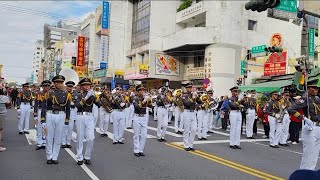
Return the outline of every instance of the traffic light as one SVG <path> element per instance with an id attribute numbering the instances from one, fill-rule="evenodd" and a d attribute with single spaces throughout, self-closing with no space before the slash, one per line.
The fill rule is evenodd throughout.
<path id="1" fill-rule="evenodd" d="M 280 0 L 249 0 L 251 1 L 245 4 L 245 8 L 246 10 L 250 10 L 260 12 L 267 10 L 269 8 L 274 8 L 280 5 Z"/>
<path id="2" fill-rule="evenodd" d="M 237 81 L 237 85 L 240 86 L 242 85 L 242 78 L 239 78 Z"/>
<path id="3" fill-rule="evenodd" d="M 279 52 L 283 52 L 283 48 L 275 46 L 271 46 L 273 47 L 267 47 L 266 46 L 265 51 L 272 53 Z"/>

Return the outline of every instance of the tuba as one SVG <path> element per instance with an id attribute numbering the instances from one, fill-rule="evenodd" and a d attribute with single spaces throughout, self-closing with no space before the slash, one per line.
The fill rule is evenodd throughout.
<path id="1" fill-rule="evenodd" d="M 113 110 L 110 103 L 111 97 L 112 96 L 108 95 L 104 92 L 105 93 L 102 93 L 99 97 L 102 107 L 109 113 L 111 113 Z"/>
<path id="2" fill-rule="evenodd" d="M 69 81 L 73 81 L 76 84 L 80 83 L 79 82 L 79 77 L 77 73 L 77 72 L 70 68 L 64 68 L 66 69 L 62 69 L 59 74 L 64 76 L 65 77 L 65 81 L 64 86 L 65 84 L 65 83 Z"/>

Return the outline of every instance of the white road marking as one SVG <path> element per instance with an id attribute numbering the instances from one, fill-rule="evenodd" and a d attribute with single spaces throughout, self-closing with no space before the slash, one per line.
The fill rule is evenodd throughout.
<path id="1" fill-rule="evenodd" d="M 167 131 L 166 134 L 169 135 L 179 138 L 183 137 L 183 135 L 181 135 L 170 132 Z M 157 128 L 152 127 L 148 126 L 148 129 L 155 131 L 157 131 Z"/>
<path id="2" fill-rule="evenodd" d="M 29 132 L 29 134 L 25 134 L 26 137 L 29 144 L 30 145 L 35 145 L 36 143 L 36 133 L 37 133 L 35 129 L 30 129 Z M 99 178 L 84 164 L 80 166 L 88 175 L 92 180 L 99 180 Z M 66 148 L 64 150 L 77 162 L 76 156 L 70 149 Z M 74 131 L 73 134 L 74 137 L 74 134 L 76 138 L 76 134 Z"/>
<path id="3" fill-rule="evenodd" d="M 114 136 L 113 137 L 113 133 L 107 132 L 108 138 L 112 140 L 113 140 Z M 100 128 L 96 127 L 95 129 L 97 133 L 101 134 Z"/>
<path id="4" fill-rule="evenodd" d="M 169 129 L 172 129 L 175 130 L 175 127 L 172 126 L 168 126 Z M 210 134 L 207 134 L 207 137 L 210 137 L 211 135 Z M 166 133 L 167 135 L 168 133 Z M 181 135 L 183 137 L 183 135 Z M 168 131 L 167 131 L 168 132 Z"/>
<path id="5" fill-rule="evenodd" d="M 151 139 L 156 138 L 155 136 L 147 134 L 147 138 Z M 132 129 L 125 129 L 125 131 L 129 132 L 134 133 L 134 130 Z"/>
<path id="6" fill-rule="evenodd" d="M 29 134 L 25 134 L 27 140 L 29 145 L 36 145 L 37 132 L 36 129 L 31 129 L 27 132 L 29 132 Z"/>
<path id="7" fill-rule="evenodd" d="M 80 166 L 87 174 L 92 180 L 99 180 L 99 179 L 88 167 L 84 164 Z M 68 154 L 77 162 L 76 155 L 69 149 L 67 148 L 65 149 Z"/>
<path id="8" fill-rule="evenodd" d="M 277 148 L 277 150 L 285 151 L 288 152 L 297 154 L 302 155 L 302 153 L 300 152 L 290 150 L 281 148 Z M 269 145 L 264 144 L 256 142 L 249 142 L 251 143 L 264 146 L 269 147 Z M 317 158 L 320 159 L 320 157 Z"/>
<path id="9" fill-rule="evenodd" d="M 207 141 L 194 141 L 194 144 L 215 144 L 224 143 L 228 143 L 231 141 L 229 140 L 211 140 Z M 241 139 L 240 142 L 263 142 L 268 141 L 270 140 L 264 139 Z M 183 145 L 183 142 L 172 142 L 175 144 L 179 145 Z"/>

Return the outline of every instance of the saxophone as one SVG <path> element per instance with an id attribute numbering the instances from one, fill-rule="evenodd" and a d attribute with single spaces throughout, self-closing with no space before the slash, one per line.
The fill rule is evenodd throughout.
<path id="1" fill-rule="evenodd" d="M 113 99 L 113 101 L 119 109 L 121 111 L 125 109 L 125 106 L 121 106 L 122 103 L 125 103 L 125 101 L 121 94 L 116 95 L 118 94 L 114 95 L 112 99 Z"/>
<path id="2" fill-rule="evenodd" d="M 111 113 L 113 110 L 110 103 L 111 97 L 111 96 L 104 93 L 100 95 L 100 101 L 103 108 L 109 113 Z"/>

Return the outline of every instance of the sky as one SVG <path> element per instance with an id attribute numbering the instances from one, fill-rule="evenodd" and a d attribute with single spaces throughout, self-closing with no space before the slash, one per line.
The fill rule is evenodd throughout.
<path id="1" fill-rule="evenodd" d="M 96 7 L 103 1 L 0 1 L 0 37 L 1 41 L 0 46 L 0 62 L 3 66 L 2 71 L 2 76 L 9 82 L 17 81 L 18 83 L 22 83 L 26 82 L 26 78 L 31 76 L 32 70 L 33 53 L 36 40 L 43 39 L 43 25 L 46 23 L 51 24 L 55 24 L 60 20 L 71 22 L 78 22 L 83 19 L 92 12 L 94 12 Z"/>

